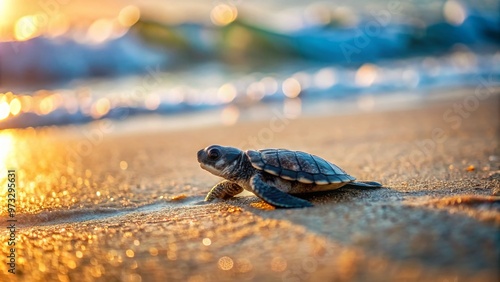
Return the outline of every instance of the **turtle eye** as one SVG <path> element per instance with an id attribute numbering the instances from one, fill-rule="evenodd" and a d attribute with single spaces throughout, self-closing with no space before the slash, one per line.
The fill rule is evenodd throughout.
<path id="1" fill-rule="evenodd" d="M 208 151 L 208 158 L 214 160 L 218 159 L 221 155 L 221 154 L 220 150 L 216 148 L 213 148 Z"/>

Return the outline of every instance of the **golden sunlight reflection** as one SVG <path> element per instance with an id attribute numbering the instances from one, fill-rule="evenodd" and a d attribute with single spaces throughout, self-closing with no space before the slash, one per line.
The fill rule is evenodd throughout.
<path id="1" fill-rule="evenodd" d="M 8 9 L 8 0 L 0 0 L 0 16 L 2 17 L 6 15 L 7 14 L 6 12 Z M 0 18 L 0 24 L 2 19 L 3 18 Z"/>
<path id="2" fill-rule="evenodd" d="M 128 163 L 125 161 L 120 161 L 119 165 L 121 170 L 127 170 L 128 166 Z"/>
<path id="3" fill-rule="evenodd" d="M 212 23 L 219 26 L 223 26 L 228 24 L 232 22 L 237 18 L 238 12 L 235 6 L 224 4 L 219 4 L 212 9 L 210 16 Z"/>
<path id="4" fill-rule="evenodd" d="M 228 103 L 232 101 L 236 96 L 237 94 L 237 90 L 234 85 L 230 84 L 231 83 L 226 83 L 220 87 L 217 93 L 217 96 L 222 103 Z"/>
<path id="5" fill-rule="evenodd" d="M 224 256 L 220 258 L 218 262 L 218 267 L 222 270 L 226 271 L 232 269 L 234 265 L 234 264 L 233 260 L 229 257 L 228 256 Z"/>
<path id="6" fill-rule="evenodd" d="M 128 31 L 130 27 L 137 23 L 140 19 L 141 13 L 140 9 L 134 5 L 127 5 L 119 1 L 114 1 L 103 3 L 92 1 L 91 2 L 79 1 L 73 3 L 73 1 L 42 1 L 39 3 L 30 1 L 0 0 L 0 41 L 8 41 L 12 40 L 21 41 L 25 41 L 40 36 L 45 36 L 51 38 L 55 38 L 71 32 L 70 36 L 80 40 L 76 42 L 95 44 L 108 40 L 120 37 Z"/>
<path id="7" fill-rule="evenodd" d="M 203 245 L 208 246 L 212 245 L 210 244 L 212 243 L 210 238 L 206 237 L 202 240 Z"/>
<path id="8" fill-rule="evenodd" d="M 24 96 L 20 96 L 21 103 L 22 105 L 21 109 L 23 113 L 30 112 L 32 107 L 33 99 L 32 97 L 27 95 L 22 95 Z"/>
<path id="9" fill-rule="evenodd" d="M 109 112 L 111 106 L 110 105 L 110 101 L 106 98 L 102 98 L 98 100 L 92 105 L 92 107 L 90 113 L 91 116 L 95 119 L 97 119 L 105 115 Z"/>
<path id="10" fill-rule="evenodd" d="M 24 16 L 18 19 L 15 25 L 14 35 L 16 40 L 20 41 L 24 41 L 28 40 L 37 36 L 41 33 L 40 26 L 41 26 L 38 20 L 37 16 L 31 15 L 27 15 L 29 16 Z"/>
<path id="11" fill-rule="evenodd" d="M 4 34 L 5 31 L 10 28 L 11 23 L 12 19 L 11 20 L 12 15 L 10 12 L 11 8 L 10 3 L 8 3 L 12 1 L 6 0 L 0 0 L 0 42 L 3 36 L 9 37 L 12 35 L 8 34 Z"/>
<path id="12" fill-rule="evenodd" d="M 88 30 L 87 35 L 88 44 L 89 43 L 94 44 L 98 44 L 102 43 L 110 38 L 112 34 L 113 30 L 113 21 L 108 19 L 100 19 L 92 23 Z"/>
<path id="13" fill-rule="evenodd" d="M 10 113 L 10 109 L 9 104 L 5 101 L 1 101 L 0 104 L 0 120 L 2 120 L 8 117 Z"/>
<path id="14" fill-rule="evenodd" d="M 0 168 L 3 172 L 4 171 L 11 168 L 7 167 L 9 162 L 9 155 L 13 148 L 14 144 L 14 138 L 11 132 L 7 131 L 2 131 L 0 134 Z"/>
<path id="15" fill-rule="evenodd" d="M 14 116 L 18 114 L 21 110 L 21 103 L 19 99 L 18 98 L 14 98 L 10 103 L 10 113 Z"/>
<path id="16" fill-rule="evenodd" d="M 38 114 L 45 115 L 46 115 L 53 111 L 54 110 L 54 106 L 53 99 L 52 100 L 51 96 L 49 96 L 42 99 L 39 104 Z"/>
<path id="17" fill-rule="evenodd" d="M 123 8 L 120 12 L 118 16 L 118 20 L 121 25 L 125 27 L 129 27 L 135 24 L 140 18 L 140 9 L 135 6 L 131 5 Z"/>

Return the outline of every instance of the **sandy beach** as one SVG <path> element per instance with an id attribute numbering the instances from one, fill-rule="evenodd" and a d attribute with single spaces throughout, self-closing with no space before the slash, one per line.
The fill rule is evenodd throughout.
<path id="1" fill-rule="evenodd" d="M 472 89 L 450 99 L 433 100 L 430 96 L 406 109 L 323 115 L 305 115 L 293 120 L 275 113 L 258 121 L 241 121 L 231 125 L 212 125 L 162 130 L 137 130 L 129 133 L 120 122 L 101 120 L 89 125 L 31 129 L 3 130 L 2 135 L 4 170 L 15 169 L 17 176 L 15 275 L 8 272 L 8 214 L 3 208 L 0 220 L 4 225 L 0 234 L 3 260 L 0 269 L 0 281 L 343 281 L 498 281 L 500 209 L 499 92 L 479 97 Z M 220 180 L 200 168 L 196 160 L 196 151 L 211 144 L 219 144 L 249 148 L 278 147 L 306 151 L 331 161 L 359 180 L 371 180 L 383 183 L 385 188 L 363 190 L 345 189 L 306 196 L 315 206 L 307 209 L 275 209 L 248 192 L 229 200 L 207 204 L 202 201 L 208 190 Z M 173 127 L 171 117 L 156 118 L 168 128 Z M 2 206 L 7 200 L 2 196 Z"/>

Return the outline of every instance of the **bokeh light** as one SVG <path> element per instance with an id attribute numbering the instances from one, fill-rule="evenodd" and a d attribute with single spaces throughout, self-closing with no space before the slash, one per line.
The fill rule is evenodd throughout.
<path id="1" fill-rule="evenodd" d="M 21 110 L 21 103 L 19 99 L 18 98 L 14 98 L 10 103 L 10 111 L 13 116 L 17 115 Z"/>
<path id="2" fill-rule="evenodd" d="M 466 17 L 466 11 L 462 4 L 457 1 L 453 0 L 449 0 L 444 4 L 443 9 L 443 14 L 447 22 L 454 25 L 461 25 L 464 21 Z"/>
<path id="3" fill-rule="evenodd" d="M 362 65 L 358 70 L 355 77 L 355 81 L 357 85 L 364 87 L 368 87 L 372 85 L 375 81 L 377 77 L 378 70 L 376 66 L 372 64 L 366 64 Z"/>
<path id="4" fill-rule="evenodd" d="M 2 120 L 8 117 L 10 113 L 10 108 L 8 102 L 4 101 L 1 101 L 0 104 L 0 120 Z"/>
<path id="5" fill-rule="evenodd" d="M 118 20 L 121 25 L 125 27 L 129 27 L 135 24 L 140 18 L 140 10 L 136 6 L 130 5 L 125 7 L 120 11 L 118 16 Z"/>
<path id="6" fill-rule="evenodd" d="M 91 116 L 95 119 L 99 118 L 105 115 L 109 112 L 110 108 L 110 101 L 106 98 L 101 98 L 94 103 L 91 110 Z"/>
<path id="7" fill-rule="evenodd" d="M 219 4 L 213 8 L 210 14 L 210 16 L 212 23 L 219 26 L 223 26 L 228 24 L 232 22 L 237 18 L 238 14 L 236 7 L 226 4 Z"/>
<path id="8" fill-rule="evenodd" d="M 51 96 L 47 96 L 47 97 L 41 99 L 39 106 L 38 113 L 41 115 L 46 115 L 53 111 L 54 107 L 53 98 L 52 100 Z"/>
<path id="9" fill-rule="evenodd" d="M 92 23 L 88 30 L 87 35 L 87 39 L 88 43 L 95 44 L 99 44 L 104 42 L 110 38 L 112 34 L 113 30 L 113 21 L 108 19 L 100 19 Z"/>
<path id="10" fill-rule="evenodd" d="M 121 170 L 127 170 L 128 166 L 128 163 L 125 161 L 120 161 L 119 165 Z"/>
<path id="11" fill-rule="evenodd" d="M 218 262 L 218 265 L 221 270 L 229 270 L 233 268 L 234 264 L 233 260 L 229 257 L 228 256 L 224 256 L 220 258 Z"/>
<path id="12" fill-rule="evenodd" d="M 33 99 L 31 96 L 25 95 L 21 95 L 20 98 L 22 106 L 22 111 L 23 113 L 30 112 L 32 108 Z"/>
<path id="13" fill-rule="evenodd" d="M 292 98 L 298 97 L 302 89 L 300 83 L 294 78 L 289 78 L 285 80 L 282 85 L 282 90 L 285 96 Z"/>
<path id="14" fill-rule="evenodd" d="M 210 246 L 212 243 L 211 239 L 206 237 L 206 239 L 205 237 L 202 241 L 203 245 L 208 246 Z"/>
<path id="15" fill-rule="evenodd" d="M 227 83 L 220 87 L 217 93 L 217 96 L 219 100 L 223 103 L 228 103 L 235 99 L 235 98 L 237 94 L 237 90 L 236 88 L 233 84 Z"/>
<path id="16" fill-rule="evenodd" d="M 37 17 L 33 15 L 27 15 L 29 16 L 24 16 L 18 19 L 15 25 L 15 29 L 14 34 L 16 40 L 20 41 L 24 41 L 28 40 L 37 36 L 41 33 L 40 26 L 40 24 Z"/>

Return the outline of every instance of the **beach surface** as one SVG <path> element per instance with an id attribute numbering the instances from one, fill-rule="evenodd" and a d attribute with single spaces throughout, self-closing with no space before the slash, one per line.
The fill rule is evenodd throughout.
<path id="1" fill-rule="evenodd" d="M 245 118 L 245 112 L 240 112 L 240 121 L 229 125 L 203 123 L 196 119 L 187 126 L 176 126 L 176 117 L 149 117 L 117 122 L 102 120 L 87 125 L 1 131 L 3 170 L 16 170 L 15 274 L 9 273 L 8 256 L 12 253 L 7 243 L 10 237 L 7 210 L 2 208 L 1 220 L 2 262 L 0 266 L 0 281 L 367 281 L 498 281 L 500 209 L 499 89 L 480 95 L 471 88 L 445 99 L 435 99 L 432 95 L 413 101 L 405 109 L 304 115 L 293 119 L 271 109 L 265 109 L 262 119 Z M 203 203 L 204 196 L 220 179 L 201 169 L 196 160 L 196 152 L 212 143 L 246 148 L 276 147 L 306 151 L 329 160 L 360 180 L 372 180 L 385 184 L 381 189 L 345 189 L 303 196 L 315 205 L 310 209 L 275 209 L 248 192 L 226 201 Z M 382 100 L 366 101 L 371 109 L 384 108 Z M 231 123 L 233 110 L 224 112 L 226 123 Z M 3 178 L 2 191 L 6 192 L 7 180 Z M 7 199 L 2 195 L 2 207 L 7 205 Z"/>

